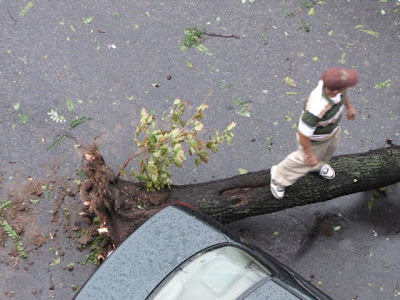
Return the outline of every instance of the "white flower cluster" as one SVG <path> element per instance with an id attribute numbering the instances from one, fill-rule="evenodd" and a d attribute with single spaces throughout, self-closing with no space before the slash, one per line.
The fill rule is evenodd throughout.
<path id="1" fill-rule="evenodd" d="M 47 113 L 50 117 L 50 119 L 58 123 L 62 123 L 67 121 L 66 120 L 64 116 L 59 115 L 57 111 L 55 110 L 51 110 L 51 111 Z"/>

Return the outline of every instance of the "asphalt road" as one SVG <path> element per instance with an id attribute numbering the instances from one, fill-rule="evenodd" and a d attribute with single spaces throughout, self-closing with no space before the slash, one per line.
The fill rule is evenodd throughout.
<path id="1" fill-rule="evenodd" d="M 387 138 L 393 138 L 395 143 L 400 144 L 400 103 L 396 96 L 400 91 L 398 50 L 400 46 L 400 1 L 347 0 L 317 1 L 308 8 L 305 1 L 184 1 L 22 1 L 0 0 L 0 166 L 2 199 L 6 200 L 11 185 L 21 185 L 31 178 L 38 179 L 53 176 L 73 178 L 82 161 L 79 147 L 96 139 L 108 164 L 117 171 L 132 150 L 133 133 L 143 106 L 161 115 L 177 98 L 187 100 L 193 108 L 202 103 L 210 92 L 205 120 L 206 130 L 222 129 L 233 121 L 238 122 L 232 146 L 225 146 L 204 166 L 197 168 L 189 164 L 175 172 L 175 184 L 188 184 L 235 176 L 241 169 L 255 171 L 271 167 L 295 148 L 295 126 L 304 102 L 326 67 L 337 66 L 358 69 L 361 75 L 359 84 L 347 92 L 358 113 L 356 121 L 343 121 L 343 138 L 337 154 L 363 152 L 383 146 Z M 245 220 L 230 226 L 282 260 L 336 299 L 392 299 L 400 296 L 400 247 L 398 214 L 400 189 L 397 184 L 386 197 L 379 198 L 370 213 L 367 206 L 372 194 L 364 193 Z M 72 272 L 63 269 L 69 262 L 81 262 L 87 253 L 75 251 L 73 242 L 64 239 L 61 227 L 58 234 L 19 263 L 20 267 L 16 271 L 13 259 L 7 254 L 8 241 L 2 241 L 0 266 L 0 298 L 25 299 L 30 296 L 40 299 L 70 299 L 74 293 L 72 286 L 81 286 L 94 270 L 93 266 L 77 264 Z M 208 50 L 208 54 L 193 48 L 183 52 L 178 49 L 186 28 L 195 27 L 224 37 L 206 36 L 202 42 Z M 30 217 L 33 221 L 48 226 L 50 204 Z M 61 133 L 69 136 L 53 150 L 47 150 Z M 87 117 L 92 119 L 74 128 L 69 125 L 73 119 Z M 64 254 L 61 264 L 50 266 L 61 250 Z M 58 119 L 67 121 L 59 124 L 51 119 L 50 111 L 57 111 Z M 328 235 L 320 228 L 321 224 L 336 229 Z M 288 77 L 293 80 L 295 87 L 283 82 Z M 80 201 L 76 196 L 69 201 Z"/>

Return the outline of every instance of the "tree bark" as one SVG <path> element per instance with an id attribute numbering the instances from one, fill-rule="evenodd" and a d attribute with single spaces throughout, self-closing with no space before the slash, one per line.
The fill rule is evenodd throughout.
<path id="1" fill-rule="evenodd" d="M 325 180 L 313 172 L 301 178 L 293 185 L 286 188 L 284 199 L 278 200 L 273 197 L 270 191 L 270 169 L 199 184 L 177 186 L 151 193 L 146 192 L 139 184 L 123 180 L 115 181 L 115 174 L 103 163 L 102 169 L 92 165 L 94 161 L 88 161 L 88 169 L 93 171 L 94 176 L 89 176 L 89 181 L 82 187 L 81 192 L 82 199 L 90 204 L 91 209 L 97 213 L 106 224 L 110 237 L 117 246 L 138 227 L 150 217 L 164 207 L 172 203 L 181 202 L 191 205 L 220 222 L 227 223 L 253 216 L 270 213 L 297 206 L 320 202 L 346 195 L 363 191 L 368 191 L 400 182 L 400 146 L 392 146 L 363 153 L 338 156 L 332 159 L 331 164 L 336 172 L 336 177 L 332 180 Z M 99 177 L 99 170 L 108 176 L 104 182 L 97 182 Z"/>

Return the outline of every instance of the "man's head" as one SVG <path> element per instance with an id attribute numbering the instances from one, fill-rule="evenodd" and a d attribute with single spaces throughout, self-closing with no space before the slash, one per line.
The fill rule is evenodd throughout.
<path id="1" fill-rule="evenodd" d="M 334 67 L 336 68 L 329 68 L 325 70 L 321 78 L 324 84 L 324 88 L 332 92 L 340 92 L 349 87 L 356 85 L 359 79 L 359 72 L 354 69 L 344 69 Z"/>

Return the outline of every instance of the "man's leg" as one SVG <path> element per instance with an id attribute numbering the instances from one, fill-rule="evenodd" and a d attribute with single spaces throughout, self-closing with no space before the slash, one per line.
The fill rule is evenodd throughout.
<path id="1" fill-rule="evenodd" d="M 339 143 L 341 130 L 340 127 L 333 137 L 329 140 L 323 143 L 312 146 L 314 154 L 317 155 L 318 163 L 315 167 L 306 166 L 304 150 L 298 142 L 298 150 L 290 154 L 279 164 L 271 168 L 271 191 L 274 196 L 279 199 L 283 198 L 284 194 L 284 188 L 293 184 L 301 177 L 312 171 L 320 172 L 322 167 L 325 166 L 333 155 Z M 335 174 L 333 169 L 328 165 L 329 169 L 329 173 L 320 176 L 329 179 L 334 178 Z"/>
<path id="2" fill-rule="evenodd" d="M 318 160 L 318 164 L 313 167 L 312 171 L 319 172 L 320 176 L 326 179 L 333 179 L 335 176 L 335 172 L 333 168 L 328 164 L 330 160 L 338 146 L 340 140 L 341 132 L 340 127 L 333 137 L 324 143 L 313 146 L 313 150 L 316 155 Z"/>
<path id="3" fill-rule="evenodd" d="M 306 165 L 305 160 L 305 155 L 303 150 L 299 148 L 298 150 L 290 154 L 281 162 L 274 168 L 273 180 L 275 181 L 278 186 L 286 187 L 291 185 L 297 181 L 301 177 L 305 175 L 311 171 L 312 167 Z"/>

